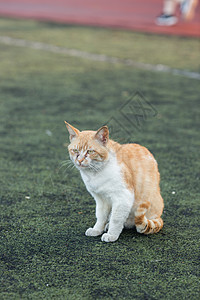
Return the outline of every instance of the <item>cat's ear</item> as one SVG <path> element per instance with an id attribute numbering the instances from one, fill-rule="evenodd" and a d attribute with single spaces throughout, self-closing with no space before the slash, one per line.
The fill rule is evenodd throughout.
<path id="1" fill-rule="evenodd" d="M 66 126 L 70 135 L 70 141 L 71 141 L 79 135 L 80 131 L 65 121 Z"/>
<path id="2" fill-rule="evenodd" d="M 105 146 L 107 143 L 109 139 L 109 131 L 107 126 L 104 126 L 102 127 L 96 132 L 95 137 L 99 142 Z"/>

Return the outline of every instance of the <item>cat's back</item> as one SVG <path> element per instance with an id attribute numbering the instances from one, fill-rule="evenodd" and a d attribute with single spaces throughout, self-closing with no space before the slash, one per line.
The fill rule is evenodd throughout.
<path id="1" fill-rule="evenodd" d="M 118 162 L 121 167 L 122 172 L 126 183 L 130 189 L 133 188 L 136 192 L 143 193 L 144 189 L 149 188 L 155 189 L 159 189 L 160 174 L 159 173 L 157 163 L 154 157 L 149 150 L 145 147 L 138 144 L 124 144 L 120 145 L 116 151 L 116 157 Z"/>
<path id="2" fill-rule="evenodd" d="M 143 165 L 144 167 L 148 167 L 153 166 L 157 167 L 157 163 L 154 157 L 150 151 L 145 147 L 135 143 L 131 143 L 129 144 L 125 144 L 119 145 L 117 146 L 113 144 L 112 148 L 113 147 L 115 151 L 117 159 L 119 163 L 123 163 L 128 166 L 133 167 L 133 166 L 138 167 Z"/>

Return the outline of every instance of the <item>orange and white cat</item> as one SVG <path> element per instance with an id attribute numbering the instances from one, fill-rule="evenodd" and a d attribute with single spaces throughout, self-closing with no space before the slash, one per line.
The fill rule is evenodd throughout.
<path id="1" fill-rule="evenodd" d="M 152 154 L 144 147 L 137 144 L 120 144 L 109 139 L 109 131 L 107 126 L 103 126 L 97 131 L 80 131 L 69 124 L 65 122 L 70 135 L 70 139 L 71 143 L 68 147 L 70 158 L 79 171 L 87 189 L 96 201 L 96 223 L 92 228 L 88 228 L 85 233 L 88 236 L 97 236 L 103 234 L 101 240 L 107 242 L 113 242 L 117 240 L 124 227 L 129 228 L 136 226 L 136 230 L 140 233 L 149 234 L 158 232 L 163 226 L 163 222 L 161 216 L 164 206 L 159 187 L 160 175 L 158 170 L 157 163 Z"/>

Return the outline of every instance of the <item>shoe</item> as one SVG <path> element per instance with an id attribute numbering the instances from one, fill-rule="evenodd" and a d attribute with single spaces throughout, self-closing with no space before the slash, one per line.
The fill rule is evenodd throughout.
<path id="1" fill-rule="evenodd" d="M 163 26 L 171 26 L 175 25 L 178 21 L 178 18 L 176 16 L 172 15 L 161 14 L 161 15 L 157 17 L 155 21 L 156 25 Z"/>
<path id="2" fill-rule="evenodd" d="M 181 4 L 180 8 L 183 19 L 187 20 L 191 20 L 194 16 L 196 7 L 198 3 L 198 0 L 184 0 Z"/>

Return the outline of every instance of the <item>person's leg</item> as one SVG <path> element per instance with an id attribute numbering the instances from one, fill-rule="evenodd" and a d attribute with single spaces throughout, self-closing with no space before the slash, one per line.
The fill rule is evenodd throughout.
<path id="1" fill-rule="evenodd" d="M 163 9 L 163 13 L 159 16 L 156 19 L 156 24 L 162 26 L 171 26 L 176 24 L 178 20 L 176 16 L 175 15 L 176 6 L 177 6 L 179 0 L 164 0 Z"/>
<path id="2" fill-rule="evenodd" d="M 174 15 L 175 13 L 176 8 L 178 1 L 179 0 L 164 0 L 163 9 L 163 14 L 168 15 Z"/>
<path id="3" fill-rule="evenodd" d="M 194 16 L 195 14 L 195 10 L 198 4 L 198 0 L 179 0 L 180 4 L 180 8 L 183 19 L 187 20 L 191 20 Z"/>

